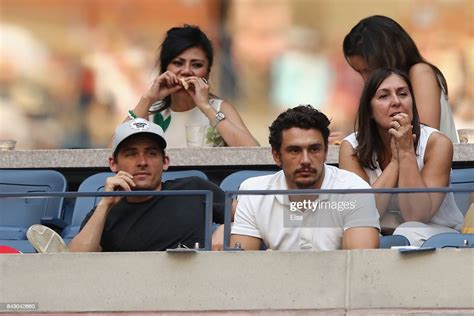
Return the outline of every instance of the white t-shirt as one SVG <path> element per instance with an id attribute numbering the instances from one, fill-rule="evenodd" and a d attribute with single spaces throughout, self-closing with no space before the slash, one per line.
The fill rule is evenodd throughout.
<path id="1" fill-rule="evenodd" d="M 379 217 L 372 194 L 321 194 L 318 199 L 309 202 L 305 205 L 290 202 L 288 195 L 239 195 L 232 233 L 262 238 L 267 248 L 275 250 L 336 250 L 342 248 L 342 237 L 344 230 L 354 227 L 372 227 L 379 228 Z M 325 174 L 321 189 L 365 189 L 370 187 L 365 181 L 353 173 L 331 166 L 325 165 Z M 242 183 L 239 190 L 284 190 L 288 189 L 283 170 L 272 175 L 250 178 Z"/>
<path id="2" fill-rule="evenodd" d="M 453 193 L 447 193 L 437 213 L 432 217 L 431 221 L 432 223 L 459 230 L 463 222 L 463 216 L 456 204 Z M 422 170 L 424 166 L 424 156 L 428 140 L 432 133 L 440 131 L 425 125 L 421 125 L 420 132 L 420 138 L 416 152 L 416 158 L 418 169 Z M 376 169 L 372 170 L 368 168 L 364 168 L 364 170 L 368 176 L 371 185 L 379 178 L 382 172 L 377 160 L 376 162 Z M 387 210 L 392 213 L 400 213 L 398 202 L 398 195 L 393 195 Z M 358 146 L 358 142 L 356 139 L 356 133 L 352 133 L 344 139 L 348 141 L 354 149 Z M 401 220 L 401 215 L 397 217 Z"/>

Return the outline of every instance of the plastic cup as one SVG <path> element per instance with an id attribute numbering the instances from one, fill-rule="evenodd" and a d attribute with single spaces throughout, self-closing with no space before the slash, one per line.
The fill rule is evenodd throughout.
<path id="1" fill-rule="evenodd" d="M 13 150 L 15 149 L 16 141 L 14 140 L 0 140 L 0 151 L 8 151 Z"/>
<path id="2" fill-rule="evenodd" d="M 186 130 L 186 137 L 187 147 L 202 147 L 204 146 L 205 136 L 206 127 L 201 125 L 187 125 L 185 126 Z"/>
<path id="3" fill-rule="evenodd" d="M 459 138 L 461 143 L 474 143 L 474 129 L 459 129 L 458 132 Z"/>

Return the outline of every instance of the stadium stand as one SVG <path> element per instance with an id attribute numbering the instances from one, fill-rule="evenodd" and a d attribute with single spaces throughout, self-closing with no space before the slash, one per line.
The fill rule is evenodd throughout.
<path id="1" fill-rule="evenodd" d="M 36 223 L 41 223 L 45 225 L 54 227 L 61 230 L 66 224 L 61 221 L 63 214 L 63 198 L 59 197 L 52 198 L 44 197 L 23 197 L 21 198 L 4 198 L 0 199 L 0 244 L 16 248 L 22 252 L 34 252 L 34 250 L 26 238 L 26 232 L 29 226 Z M 65 192 L 67 189 L 67 182 L 64 176 L 59 172 L 52 170 L 17 170 L 5 169 L 0 171 L 0 191 L 3 193 L 30 193 L 53 192 Z"/>

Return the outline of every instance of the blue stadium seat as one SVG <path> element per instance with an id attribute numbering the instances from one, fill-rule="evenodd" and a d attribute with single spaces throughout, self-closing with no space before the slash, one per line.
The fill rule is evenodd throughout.
<path id="1" fill-rule="evenodd" d="M 449 233 L 441 233 L 431 237 L 422 244 L 421 248 L 425 248 L 429 247 L 440 248 L 453 247 L 458 248 L 467 247 L 474 248 L 474 234 Z"/>
<path id="2" fill-rule="evenodd" d="M 181 171 L 167 171 L 163 173 L 162 179 L 163 183 L 164 181 L 173 180 L 178 178 L 191 177 L 191 176 L 198 177 L 203 179 L 208 180 L 208 179 L 207 175 L 203 172 L 198 170 L 183 170 Z"/>
<path id="3" fill-rule="evenodd" d="M 387 236 L 380 236 L 379 241 L 380 242 L 379 247 L 381 249 L 389 249 L 393 246 L 409 246 L 410 244 L 409 240 L 405 237 L 401 235 L 389 235 Z"/>
<path id="4" fill-rule="evenodd" d="M 47 198 L 36 197 L 32 198 L 0 198 L 0 244 L 7 245 L 18 249 L 23 252 L 34 252 L 26 238 L 26 232 L 30 225 L 40 223 L 48 225 L 56 225 L 60 228 L 64 227 L 62 220 L 63 214 L 63 197 Z M 61 173 L 51 170 L 13 170 L 5 169 L 0 171 L 0 192 L 6 193 L 66 192 L 67 187 L 67 182 L 65 178 Z"/>
<path id="5" fill-rule="evenodd" d="M 24 253 L 36 253 L 36 251 L 29 241 L 27 240 L 0 240 L 0 245 L 9 246 L 16 249 L 21 252 Z"/>
<path id="6" fill-rule="evenodd" d="M 259 170 L 240 170 L 242 171 L 237 171 L 230 174 L 223 179 L 219 187 L 224 191 L 237 191 L 243 181 L 249 178 L 273 174 L 277 171 Z M 261 241 L 260 250 L 265 250 L 267 249 L 264 243 Z"/>
<path id="7" fill-rule="evenodd" d="M 457 204 L 462 213 L 465 215 L 470 204 L 470 198 L 471 194 L 474 190 L 474 168 L 465 168 L 461 169 L 453 169 L 451 175 L 451 187 L 456 188 L 468 188 L 473 189 L 471 193 L 454 193 L 454 196 Z"/>
<path id="8" fill-rule="evenodd" d="M 241 183 L 248 178 L 273 174 L 277 171 L 250 170 L 242 170 L 230 174 L 223 179 L 219 187 L 224 191 L 237 191 L 239 188 Z"/>
<path id="9" fill-rule="evenodd" d="M 97 205 L 101 198 L 102 197 L 80 197 L 76 199 L 73 211 L 71 222 L 71 224 L 64 229 L 61 234 L 66 243 L 67 243 L 77 234 L 84 219 L 91 209 Z M 85 179 L 80 185 L 77 192 L 99 192 L 103 191 L 105 182 L 107 178 L 116 174 L 112 172 L 101 172 L 93 175 Z M 185 170 L 181 171 L 165 171 L 162 176 L 162 181 L 166 181 L 180 178 L 193 176 L 202 178 L 208 180 L 206 174 L 198 170 Z"/>

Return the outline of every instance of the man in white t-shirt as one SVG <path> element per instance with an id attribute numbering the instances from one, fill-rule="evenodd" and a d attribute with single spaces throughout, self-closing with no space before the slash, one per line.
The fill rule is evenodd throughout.
<path id="1" fill-rule="evenodd" d="M 368 248 L 378 248 L 379 240 L 379 218 L 373 194 L 314 194 L 310 195 L 239 195 L 231 236 L 231 247 L 239 242 L 243 250 L 259 250 L 262 241 L 269 250 L 326 250 Z M 270 128 L 270 143 L 274 160 L 283 169 L 273 175 L 251 178 L 241 183 L 240 190 L 332 189 L 370 189 L 369 185 L 355 174 L 325 164 L 328 152 L 329 120 L 326 116 L 309 105 L 292 108 L 279 115 Z"/>

